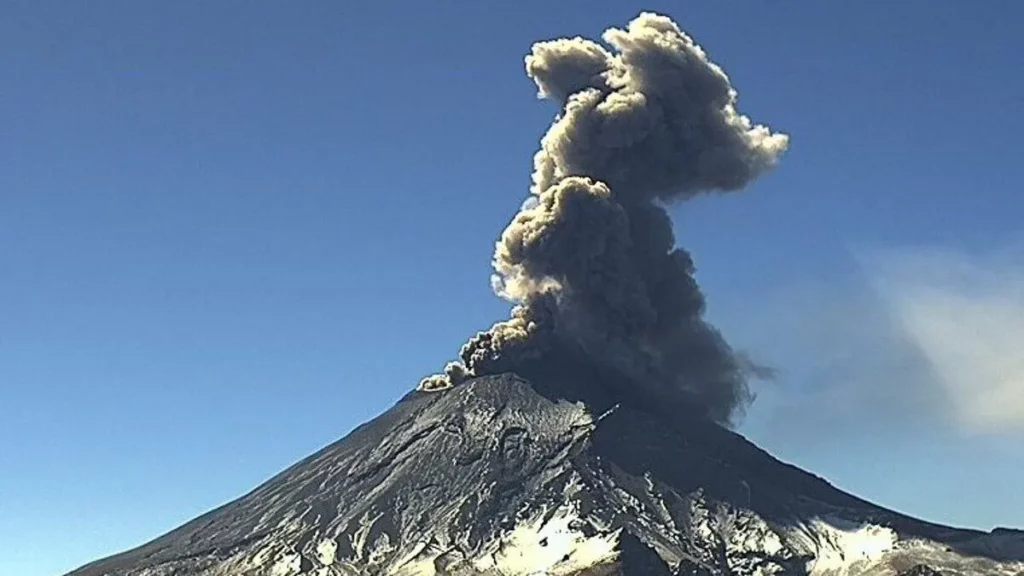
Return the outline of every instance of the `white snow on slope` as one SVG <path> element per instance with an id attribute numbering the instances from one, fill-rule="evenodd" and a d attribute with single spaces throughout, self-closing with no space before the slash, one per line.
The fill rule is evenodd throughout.
<path id="1" fill-rule="evenodd" d="M 519 525 L 501 541 L 497 551 L 475 563 L 478 569 L 484 570 L 494 568 L 498 574 L 510 576 L 562 576 L 615 560 L 620 530 L 604 535 L 587 536 L 579 528 L 581 521 L 574 506 L 564 506 L 554 511 L 550 518 L 545 518 L 548 514 L 541 514 L 530 520 Z"/>
<path id="2" fill-rule="evenodd" d="M 836 576 L 858 572 L 858 568 L 876 563 L 896 547 L 898 539 L 896 532 L 889 528 L 867 524 L 859 525 L 835 518 L 818 518 L 807 523 L 804 534 L 811 539 L 805 542 L 816 557 L 808 566 L 810 576 Z"/>

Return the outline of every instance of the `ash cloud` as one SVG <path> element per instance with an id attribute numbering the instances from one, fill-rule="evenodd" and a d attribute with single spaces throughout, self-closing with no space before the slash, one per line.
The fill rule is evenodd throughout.
<path id="1" fill-rule="evenodd" d="M 571 353 L 626 382 L 694 402 L 710 417 L 726 424 L 751 397 L 746 382 L 755 372 L 703 318 L 705 299 L 694 277 L 694 260 L 676 245 L 666 204 L 706 193 L 738 191 L 774 165 L 787 148 L 788 137 L 753 123 L 736 110 L 737 95 L 725 73 L 670 18 L 644 12 L 624 29 L 610 29 L 602 35 L 606 46 L 580 37 L 536 43 L 525 62 L 528 75 L 537 84 L 539 97 L 559 102 L 561 109 L 535 156 L 531 192 L 533 200 L 525 203 L 498 241 L 493 261 L 495 292 L 515 304 L 511 318 L 472 338 L 461 350 L 461 362 L 449 364 L 444 374 L 426 378 L 420 388 L 428 390 L 452 386 L 469 377 L 513 370 L 527 362 L 558 362 L 560 355 Z"/>

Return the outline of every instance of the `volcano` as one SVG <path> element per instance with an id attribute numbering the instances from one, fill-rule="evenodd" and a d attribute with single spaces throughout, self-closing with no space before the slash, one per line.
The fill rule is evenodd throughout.
<path id="1" fill-rule="evenodd" d="M 499 575 L 503 576 L 582 575 L 942 575 L 1009 576 L 1024 574 L 1024 532 L 1006 529 L 983 532 L 951 528 L 914 519 L 843 492 L 819 477 L 777 460 L 736 433 L 695 412 L 636 393 L 625 403 L 593 377 L 569 370 L 562 374 L 501 374 L 475 378 L 441 392 L 412 391 L 389 410 L 243 496 L 140 547 L 82 567 L 67 576 L 228 576 Z"/>
<path id="2" fill-rule="evenodd" d="M 822 479 L 775 459 L 728 428 L 751 398 L 747 382 L 761 370 L 735 351 L 704 317 L 705 302 L 690 254 L 677 244 L 668 205 L 710 194 L 738 193 L 775 166 L 788 147 L 789 136 L 753 121 L 737 109 L 737 93 L 726 74 L 689 35 L 667 16 L 644 12 L 624 27 L 605 30 L 602 43 L 577 37 L 535 43 L 524 65 L 540 96 L 559 110 L 535 153 L 529 195 L 494 247 L 492 288 L 513 306 L 510 317 L 471 338 L 442 373 L 431 375 L 387 412 L 240 498 L 134 550 L 82 567 L 70 576 L 454 576 L 871 575 L 1024 576 L 1024 533 L 1008 529 L 984 533 L 929 524 L 875 505 L 834 488 Z"/>

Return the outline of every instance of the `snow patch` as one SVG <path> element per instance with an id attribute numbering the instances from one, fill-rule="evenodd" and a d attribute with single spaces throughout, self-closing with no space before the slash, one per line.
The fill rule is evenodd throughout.
<path id="1" fill-rule="evenodd" d="M 614 560 L 617 554 L 618 541 L 621 530 L 616 530 L 610 533 L 587 536 L 578 527 L 582 522 L 576 509 L 571 506 L 564 506 L 557 509 L 549 518 L 543 513 L 521 524 L 501 539 L 496 552 L 476 563 L 479 570 L 485 564 L 489 564 L 504 576 L 556 576 L 572 574 L 577 571 Z"/>
<path id="2" fill-rule="evenodd" d="M 898 535 L 890 528 L 869 524 L 856 525 L 839 519 L 813 519 L 805 526 L 816 544 L 815 559 L 810 564 L 810 576 L 824 576 L 847 573 L 853 565 L 877 562 L 887 553 L 893 550 L 898 540 Z"/>
<path id="3" fill-rule="evenodd" d="M 338 545 L 336 541 L 332 539 L 323 539 L 317 546 L 316 551 L 318 561 L 325 566 L 330 566 L 335 562 Z"/>

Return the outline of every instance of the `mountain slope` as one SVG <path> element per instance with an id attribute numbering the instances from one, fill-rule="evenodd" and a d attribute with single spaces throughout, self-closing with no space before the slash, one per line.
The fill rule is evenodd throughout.
<path id="1" fill-rule="evenodd" d="M 648 398 L 617 404 L 581 379 L 552 376 L 530 380 L 507 374 L 478 378 L 441 393 L 412 392 L 385 413 L 339 441 L 291 467 L 252 492 L 141 547 L 78 569 L 69 576 L 408 575 L 453 574 L 533 575 L 608 574 L 923 574 L 1024 575 L 1024 533 L 1015 531 L 975 532 L 925 523 L 876 506 L 838 490 L 821 479 L 775 459 L 735 433 Z"/>

